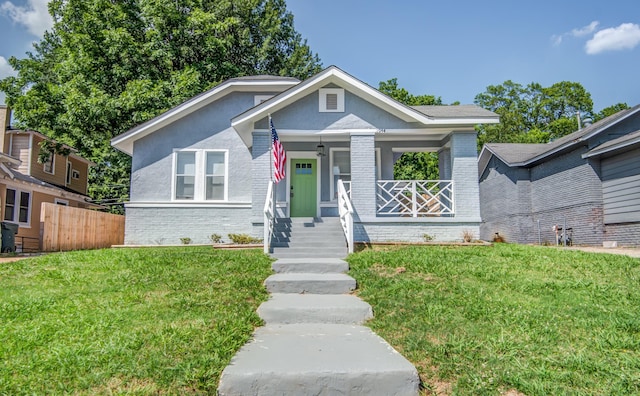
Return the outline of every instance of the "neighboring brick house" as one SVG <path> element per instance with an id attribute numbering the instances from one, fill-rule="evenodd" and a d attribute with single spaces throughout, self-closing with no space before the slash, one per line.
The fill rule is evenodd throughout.
<path id="1" fill-rule="evenodd" d="M 40 237 L 40 210 L 42 202 L 48 202 L 82 208 L 94 208 L 98 206 L 88 202 L 87 192 L 88 184 L 88 173 L 91 162 L 75 154 L 73 148 L 68 156 L 57 154 L 51 156 L 49 162 L 38 163 L 41 142 L 50 139 L 35 131 L 14 129 L 10 126 L 11 112 L 7 106 L 0 105 L 0 218 L 4 221 L 20 225 L 16 239 L 17 247 L 36 251 Z"/>
<path id="2" fill-rule="evenodd" d="M 572 228 L 574 244 L 599 245 L 606 241 L 615 241 L 622 245 L 640 246 L 640 105 L 620 112 L 548 144 L 486 144 L 482 150 L 479 159 L 480 195 L 482 222 L 480 234 L 482 239 L 491 240 L 497 232 L 509 242 L 528 243 L 555 243 L 556 235 L 553 226 Z"/>

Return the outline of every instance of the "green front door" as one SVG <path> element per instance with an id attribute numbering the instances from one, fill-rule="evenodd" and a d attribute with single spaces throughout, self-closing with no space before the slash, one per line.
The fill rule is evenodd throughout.
<path id="1" fill-rule="evenodd" d="M 315 217 L 317 204 L 317 159 L 291 159 L 291 165 L 290 188 L 290 204 L 291 206 L 290 217 Z"/>

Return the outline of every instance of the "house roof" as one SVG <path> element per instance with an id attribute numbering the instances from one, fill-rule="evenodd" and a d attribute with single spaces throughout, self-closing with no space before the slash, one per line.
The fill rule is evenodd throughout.
<path id="1" fill-rule="evenodd" d="M 411 106 L 414 109 L 428 116 L 436 118 L 483 118 L 494 119 L 497 115 L 490 111 L 476 105 L 471 105 L 433 105 Z"/>
<path id="2" fill-rule="evenodd" d="M 640 145 L 640 130 L 639 130 L 620 137 L 606 142 L 600 145 L 586 153 L 581 157 L 586 158 L 598 156 L 603 154 L 633 147 Z"/>
<path id="3" fill-rule="evenodd" d="M 249 76 L 233 78 L 225 81 L 209 90 L 190 99 L 150 120 L 129 130 L 121 135 L 114 137 L 111 141 L 112 146 L 130 155 L 133 153 L 133 145 L 135 141 L 148 135 L 200 109 L 232 92 L 244 91 L 261 92 L 266 92 L 281 91 L 299 83 L 299 79 L 288 77 L 283 77 L 267 75 L 261 75 L 257 76 Z"/>
<path id="4" fill-rule="evenodd" d="M 416 122 L 428 126 L 438 127 L 449 126 L 473 126 L 480 123 L 498 123 L 500 118 L 496 114 L 473 105 L 463 106 L 443 106 L 457 109 L 438 110 L 434 108 L 440 106 L 422 106 L 412 107 L 402 104 L 335 66 L 330 66 L 314 76 L 294 86 L 257 106 L 256 106 L 233 118 L 231 124 L 247 145 L 251 146 L 251 132 L 253 131 L 254 123 L 266 117 L 271 113 L 282 109 L 303 97 L 317 90 L 330 84 L 335 84 L 381 108 L 406 122 Z"/>
<path id="5" fill-rule="evenodd" d="M 529 144 L 509 143 L 499 144 L 489 143 L 484 145 L 478 160 L 479 164 L 479 174 L 483 173 L 489 161 L 490 156 L 494 155 L 499 158 L 506 164 L 510 166 L 529 166 L 561 152 L 589 139 L 614 125 L 631 116 L 640 112 L 640 104 L 632 108 L 620 111 L 595 123 L 547 144 Z"/>

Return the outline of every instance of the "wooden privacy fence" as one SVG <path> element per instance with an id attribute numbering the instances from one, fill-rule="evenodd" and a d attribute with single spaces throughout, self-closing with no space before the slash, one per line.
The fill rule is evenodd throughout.
<path id="1" fill-rule="evenodd" d="M 124 236 L 125 216 L 117 215 L 90 210 L 59 205 L 51 203 L 42 203 L 40 220 L 41 232 L 42 251 L 63 251 L 102 248 L 124 244 Z"/>

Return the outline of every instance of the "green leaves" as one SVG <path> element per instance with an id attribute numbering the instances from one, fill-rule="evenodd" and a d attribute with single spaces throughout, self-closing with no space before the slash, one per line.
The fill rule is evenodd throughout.
<path id="1" fill-rule="evenodd" d="M 480 148 L 483 143 L 494 142 L 545 143 L 578 130 L 577 115 L 584 117 L 591 117 L 593 112 L 593 103 L 590 95 L 580 83 L 563 81 L 546 88 L 537 83 L 531 83 L 525 86 L 507 79 L 503 84 L 488 86 L 485 92 L 478 94 L 475 98 L 476 104 L 500 115 L 500 124 L 494 125 L 484 125 L 479 127 Z"/>
<path id="2" fill-rule="evenodd" d="M 320 71 L 321 63 L 294 29 L 292 16 L 283 0 L 135 0 L 126 2 L 105 0 L 55 0 L 49 4 L 55 23 L 53 28 L 24 59 L 10 58 L 10 63 L 19 74 L 0 81 L 0 86 L 22 127 L 34 129 L 74 147 L 84 156 L 98 164 L 91 171 L 90 195 L 97 200 L 127 200 L 127 189 L 122 190 L 119 186 L 128 184 L 130 161 L 110 147 L 110 139 L 229 78 L 247 75 L 263 74 L 286 75 L 303 79 Z M 118 190 L 110 192 L 108 186 L 118 186 Z"/>

